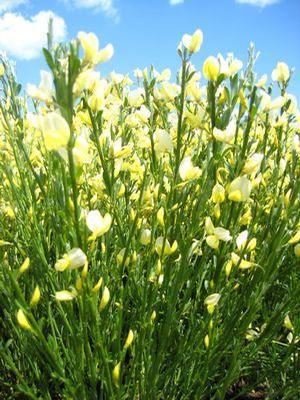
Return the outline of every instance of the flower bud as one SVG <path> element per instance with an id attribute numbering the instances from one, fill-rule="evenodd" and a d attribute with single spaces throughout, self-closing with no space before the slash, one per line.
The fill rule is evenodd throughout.
<path id="1" fill-rule="evenodd" d="M 209 337 L 207 334 L 204 339 L 204 344 L 206 348 L 208 348 L 210 343 Z"/>
<path id="2" fill-rule="evenodd" d="M 88 272 L 88 262 L 85 262 L 84 266 L 82 270 L 81 277 L 82 275 L 82 279 L 86 279 Z"/>
<path id="3" fill-rule="evenodd" d="M 99 307 L 100 312 L 101 311 L 106 307 L 108 303 L 110 298 L 110 294 L 109 290 L 105 285 L 103 292 Z"/>
<path id="4" fill-rule="evenodd" d="M 37 305 L 40 300 L 41 294 L 39 287 L 40 286 L 36 286 L 36 287 L 33 293 L 32 297 L 30 301 L 30 307 L 35 307 L 33 306 Z"/>
<path id="5" fill-rule="evenodd" d="M 17 321 L 21 328 L 25 329 L 26 330 L 32 330 L 32 328 L 29 322 L 22 309 L 19 309 L 17 313 Z"/>
<path id="6" fill-rule="evenodd" d="M 289 330 L 292 331 L 294 330 L 294 328 L 290 319 L 289 315 L 287 314 L 284 319 L 284 327 Z"/>
<path id="7" fill-rule="evenodd" d="M 219 219 L 221 215 L 220 204 L 218 203 L 216 203 L 214 207 L 214 215 L 216 219 Z"/>
<path id="8" fill-rule="evenodd" d="M 156 318 L 156 311 L 154 310 L 151 315 L 150 320 L 152 323 L 153 323 Z"/>
<path id="9" fill-rule="evenodd" d="M 95 293 L 99 292 L 99 291 L 101 287 L 103 282 L 103 278 L 101 276 L 100 278 L 96 284 L 92 289 L 92 292 Z"/>
<path id="10" fill-rule="evenodd" d="M 164 208 L 162 207 L 158 210 L 157 215 L 157 219 L 159 223 L 163 228 L 164 224 Z"/>
<path id="11" fill-rule="evenodd" d="M 130 330 L 128 334 L 127 338 L 124 345 L 124 349 L 125 349 L 129 348 L 132 343 L 134 338 L 134 334 L 132 330 Z"/>
<path id="12" fill-rule="evenodd" d="M 113 378 L 113 382 L 116 387 L 119 388 L 120 384 L 120 372 L 121 362 L 117 363 L 113 370 L 112 376 Z"/>
<path id="13" fill-rule="evenodd" d="M 22 274 L 29 268 L 30 263 L 30 259 L 27 257 L 24 261 L 19 269 L 19 273 Z"/>

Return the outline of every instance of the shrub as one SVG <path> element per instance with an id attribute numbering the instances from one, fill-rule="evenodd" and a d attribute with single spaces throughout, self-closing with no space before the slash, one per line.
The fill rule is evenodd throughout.
<path id="1" fill-rule="evenodd" d="M 40 87 L 27 86 L 32 102 L 20 95 L 21 90 L 10 63 L 2 57 L 0 189 L 1 193 L 0 360 L 2 398 L 67 399 L 226 399 L 260 391 L 265 398 L 295 399 L 299 398 L 299 259 L 300 253 L 299 184 L 300 118 L 295 97 L 286 92 L 292 72 L 285 63 L 278 63 L 271 77 L 278 83 L 280 95 L 274 98 L 277 88 L 267 84 L 266 75 L 258 80 L 253 70 L 256 56 L 251 44 L 247 65 L 232 56 L 209 57 L 203 64 L 204 80 L 191 64 L 191 57 L 201 48 L 202 34 L 199 29 L 192 35 L 184 35 L 177 50 L 182 64 L 175 83 L 170 83 L 170 70 L 159 73 L 153 68 L 135 71 L 135 83 L 126 75 L 114 73 L 102 79 L 94 67 L 113 56 L 112 45 L 99 50 L 97 37 L 80 31 L 77 41 L 49 47 L 43 51 L 51 73 L 43 71 Z"/>

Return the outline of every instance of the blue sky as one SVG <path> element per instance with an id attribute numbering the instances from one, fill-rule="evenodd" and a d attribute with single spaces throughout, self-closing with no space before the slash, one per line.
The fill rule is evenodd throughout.
<path id="1" fill-rule="evenodd" d="M 179 66 L 179 59 L 177 55 L 177 45 L 184 33 L 193 33 L 196 28 L 200 28 L 205 36 L 201 50 L 193 58 L 194 65 L 200 69 L 206 57 L 221 52 L 224 56 L 228 52 L 234 52 L 235 56 L 245 61 L 247 57 L 247 48 L 250 41 L 254 42 L 261 54 L 256 69 L 259 75 L 266 72 L 270 80 L 272 70 L 278 61 L 284 61 L 296 69 L 289 90 L 300 98 L 300 0 L 144 0 L 0 0 L 0 50 L 5 50 L 17 63 L 17 74 L 22 83 L 39 83 L 39 69 L 46 67 L 38 48 L 42 43 L 47 23 L 48 11 L 53 11 L 56 19 L 56 35 L 58 40 L 74 38 L 80 30 L 96 33 L 100 39 L 100 46 L 111 42 L 115 49 L 114 57 L 106 64 L 101 65 L 100 70 L 103 76 L 113 70 L 124 73 L 153 64 L 158 71 L 169 66 L 174 74 Z"/>

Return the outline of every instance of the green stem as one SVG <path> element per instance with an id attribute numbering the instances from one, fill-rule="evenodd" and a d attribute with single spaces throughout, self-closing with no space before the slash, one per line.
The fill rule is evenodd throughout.
<path id="1" fill-rule="evenodd" d="M 184 57 L 182 61 L 181 87 L 180 101 L 180 105 L 178 118 L 177 131 L 176 149 L 175 158 L 175 173 L 174 175 L 175 179 L 174 180 L 176 184 L 178 177 L 179 166 L 180 164 L 181 154 L 180 152 L 181 148 L 182 134 L 183 116 L 185 100 L 186 79 L 187 63 L 186 57 Z"/>
<path id="2" fill-rule="evenodd" d="M 78 202 L 78 190 L 76 181 L 75 168 L 73 153 L 72 148 L 71 146 L 68 146 L 68 152 L 69 168 L 71 181 L 72 189 L 72 198 L 74 206 L 75 229 L 76 230 L 77 246 L 82 247 L 79 224 L 80 214 Z"/>

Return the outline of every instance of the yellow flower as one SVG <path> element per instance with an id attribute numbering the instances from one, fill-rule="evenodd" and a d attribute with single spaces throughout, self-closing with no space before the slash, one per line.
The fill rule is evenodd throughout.
<path id="1" fill-rule="evenodd" d="M 103 292 L 101 300 L 99 306 L 99 310 L 101 311 L 106 307 L 108 303 L 110 298 L 110 294 L 109 290 L 105 285 Z"/>
<path id="2" fill-rule="evenodd" d="M 214 235 L 220 240 L 226 242 L 230 241 L 232 238 L 230 234 L 229 230 L 227 230 L 221 227 L 217 227 L 215 228 L 214 229 Z"/>
<path id="3" fill-rule="evenodd" d="M 241 257 L 236 254 L 232 252 L 231 255 L 231 259 L 234 266 L 235 264 L 235 266 L 239 264 L 239 269 L 248 269 L 254 266 L 255 265 L 251 262 L 243 259 L 241 259 Z"/>
<path id="4" fill-rule="evenodd" d="M 211 81 L 215 81 L 217 78 L 219 74 L 219 71 L 220 67 L 218 59 L 216 57 L 210 56 L 205 61 L 203 67 L 203 74 L 205 78 Z"/>
<path id="5" fill-rule="evenodd" d="M 79 248 L 74 248 L 64 255 L 62 259 L 58 260 L 55 265 L 55 269 L 58 271 L 63 271 L 68 268 L 69 269 L 76 269 L 80 267 L 84 266 L 87 261 L 87 258 L 84 252 Z"/>
<path id="6" fill-rule="evenodd" d="M 243 171 L 244 174 L 256 174 L 259 170 L 264 156 L 260 153 L 254 153 L 251 157 L 247 159 L 244 166 Z"/>
<path id="7" fill-rule="evenodd" d="M 102 63 L 110 60 L 112 57 L 114 53 L 114 49 L 112 45 L 112 44 L 108 43 L 104 48 L 99 51 L 96 57 L 96 63 Z"/>
<path id="8" fill-rule="evenodd" d="M 57 150 L 63 147 L 67 146 L 70 138 L 70 129 L 68 124 L 66 120 L 59 114 L 55 112 L 51 112 L 40 118 L 40 127 L 44 138 L 45 146 L 48 151 Z"/>
<path id="9" fill-rule="evenodd" d="M 213 293 L 205 298 L 204 303 L 207 307 L 209 313 L 212 314 L 214 310 L 220 299 L 221 295 L 218 293 Z"/>
<path id="10" fill-rule="evenodd" d="M 219 245 L 219 240 L 217 236 L 215 235 L 210 235 L 206 237 L 206 241 L 207 245 L 213 249 L 218 249 Z"/>
<path id="11" fill-rule="evenodd" d="M 85 265 L 87 261 L 87 258 L 84 252 L 79 248 L 75 248 L 71 250 L 70 250 L 66 256 L 69 262 L 69 269 L 76 269 Z"/>
<path id="12" fill-rule="evenodd" d="M 68 257 L 64 256 L 64 257 L 60 259 L 56 262 L 54 268 L 55 266 L 56 271 L 60 271 L 61 272 L 65 270 L 69 267 L 69 261 Z"/>
<path id="13" fill-rule="evenodd" d="M 290 72 L 289 68 L 287 64 L 283 62 L 278 62 L 276 67 L 273 71 L 272 74 L 272 78 L 275 82 L 276 81 L 283 83 L 287 82 L 290 77 Z"/>
<path id="14" fill-rule="evenodd" d="M 222 130 L 215 127 L 213 130 L 213 137 L 218 141 L 229 144 L 231 143 L 235 136 L 236 130 L 236 121 L 234 120 L 232 120 L 228 125 L 225 130 Z"/>
<path id="15" fill-rule="evenodd" d="M 199 51 L 202 43 L 203 41 L 203 34 L 201 30 L 199 29 L 197 29 L 192 36 L 187 34 L 183 35 L 182 39 L 182 43 L 185 48 L 189 50 L 190 53 L 194 53 Z"/>
<path id="16" fill-rule="evenodd" d="M 103 218 L 101 214 L 98 210 L 94 210 L 89 212 L 86 218 L 86 223 L 90 231 L 92 231 L 92 235 L 91 239 L 95 239 L 100 236 L 104 234 L 110 229 L 112 221 L 111 215 L 107 213 Z"/>
<path id="17" fill-rule="evenodd" d="M 211 294 L 204 299 L 204 304 L 207 306 L 216 306 L 218 303 L 221 297 L 222 296 L 218 293 L 215 293 Z"/>
<path id="18" fill-rule="evenodd" d="M 57 301 L 69 301 L 73 300 L 76 296 L 75 294 L 71 292 L 66 290 L 62 290 L 55 293 L 55 297 Z"/>
<path id="19" fill-rule="evenodd" d="M 182 161 L 179 167 L 179 174 L 182 180 L 184 181 L 188 181 L 192 180 L 197 179 L 201 176 L 202 172 L 200 168 L 198 167 L 194 167 L 193 165 L 190 157 L 185 157 Z"/>
<path id="20" fill-rule="evenodd" d="M 156 240 L 155 245 L 155 249 L 158 255 L 163 256 L 167 256 L 172 254 L 176 251 L 178 246 L 177 241 L 173 241 L 172 247 L 167 239 L 165 241 L 163 237 L 158 237 Z"/>
<path id="21" fill-rule="evenodd" d="M 98 54 L 99 44 L 99 42 L 97 37 L 94 33 L 79 32 L 78 34 L 78 38 L 84 50 L 84 61 L 91 64 L 95 64 L 95 60 Z"/>
<path id="22" fill-rule="evenodd" d="M 29 322 L 22 309 L 19 309 L 17 313 L 17 320 L 20 327 L 26 330 L 32 330 L 32 327 Z"/>
<path id="23" fill-rule="evenodd" d="M 229 187 L 229 193 L 228 198 L 233 201 L 239 202 L 248 200 L 250 196 L 252 185 L 249 179 L 245 176 L 241 176 L 232 181 Z"/>
<path id="24" fill-rule="evenodd" d="M 40 302 L 41 293 L 39 287 L 40 286 L 36 286 L 36 287 L 33 293 L 32 297 L 30 301 L 30 306 L 33 307 L 38 304 L 39 300 Z"/>

